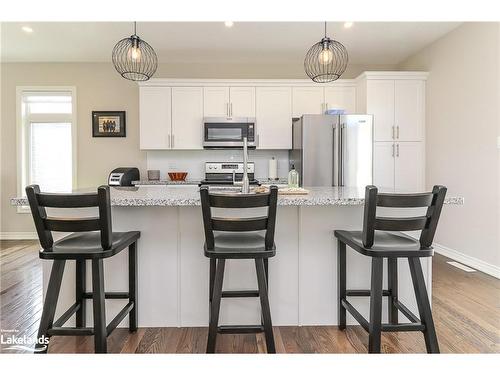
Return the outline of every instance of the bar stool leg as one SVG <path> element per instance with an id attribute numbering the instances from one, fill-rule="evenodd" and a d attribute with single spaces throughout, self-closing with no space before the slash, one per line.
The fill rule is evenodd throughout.
<path id="1" fill-rule="evenodd" d="M 432 315 L 432 314 L 421 266 L 420 259 L 417 257 L 408 258 L 412 280 L 415 292 L 421 322 L 425 325 L 424 335 L 426 347 L 428 353 L 440 353 Z"/>
<path id="2" fill-rule="evenodd" d="M 76 260 L 76 288 L 75 292 L 76 298 L 76 302 L 80 302 L 80 308 L 76 312 L 76 327 L 82 328 L 86 326 L 86 300 L 84 296 L 86 285 L 86 260 L 82 259 L 80 260 Z"/>
<path id="3" fill-rule="evenodd" d="M 387 258 L 388 268 L 388 287 L 390 294 L 388 298 L 388 319 L 391 324 L 398 324 L 398 310 L 395 304 L 398 298 L 398 269 L 397 258 Z"/>
<path id="4" fill-rule="evenodd" d="M 369 345 L 368 349 L 369 353 L 380 353 L 381 349 L 381 326 L 382 304 L 382 285 L 383 263 L 383 258 L 372 258 L 371 277 L 370 307 L 369 337 Z"/>
<path id="5" fill-rule="evenodd" d="M 47 332 L 52 326 L 54 318 L 61 285 L 65 266 L 65 260 L 55 260 L 53 263 L 50 276 L 44 303 L 40 324 L 37 337 L 38 339 L 34 349 L 36 349 L 35 353 L 46 353 L 48 349 L 48 342 L 47 345 L 40 343 L 42 336 L 48 337 Z"/>
<path id="6" fill-rule="evenodd" d="M 257 258 L 255 261 L 257 276 L 258 286 L 260 299 L 262 312 L 262 316 L 264 323 L 264 329 L 267 349 L 268 353 L 276 353 L 273 331 L 272 326 L 271 316 L 269 303 L 268 296 L 268 287 L 266 277 L 264 262 L 262 258 Z"/>
<path id="7" fill-rule="evenodd" d="M 220 305 L 222 294 L 223 281 L 225 264 L 225 259 L 220 259 L 217 264 L 213 288 L 213 292 L 211 304 L 211 311 L 210 316 L 209 329 L 206 353 L 214 353 L 216 346 L 216 338 L 217 334 L 219 317 Z"/>
<path id="8" fill-rule="evenodd" d="M 133 332 L 137 331 L 137 253 L 136 242 L 135 242 L 129 246 L 128 254 L 129 256 L 128 262 L 129 270 L 129 301 L 134 303 L 133 307 L 129 313 L 129 331 Z"/>
<path id="9" fill-rule="evenodd" d="M 216 259 L 210 258 L 209 267 L 209 321 L 210 323 L 212 301 L 213 297 L 214 284 L 215 280 L 216 270 Z"/>
<path id="10" fill-rule="evenodd" d="M 337 268 L 338 280 L 337 284 L 338 290 L 338 323 L 340 331 L 346 329 L 346 309 L 342 304 L 342 300 L 346 298 L 346 244 L 338 240 L 337 243 Z"/>
<path id="11" fill-rule="evenodd" d="M 95 353 L 107 353 L 107 333 L 106 328 L 105 305 L 104 279 L 103 266 L 103 259 L 92 259 L 92 276 L 93 298 L 94 333 Z"/>

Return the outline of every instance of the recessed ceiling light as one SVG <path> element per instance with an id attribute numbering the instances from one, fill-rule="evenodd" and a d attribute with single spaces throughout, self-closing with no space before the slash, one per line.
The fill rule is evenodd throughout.
<path id="1" fill-rule="evenodd" d="M 353 26 L 353 22 L 345 22 L 344 25 L 345 28 L 351 28 Z"/>
<path id="2" fill-rule="evenodd" d="M 22 30 L 27 33 L 32 33 L 33 31 L 34 30 L 30 27 L 28 26 L 24 26 L 23 25 Z"/>
<path id="3" fill-rule="evenodd" d="M 234 24 L 234 22 L 232 21 L 225 21 L 225 23 L 224 23 L 226 27 L 231 28 Z"/>

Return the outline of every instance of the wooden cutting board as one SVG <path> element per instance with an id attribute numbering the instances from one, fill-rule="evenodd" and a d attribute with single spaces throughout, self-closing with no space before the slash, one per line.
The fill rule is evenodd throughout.
<path id="1" fill-rule="evenodd" d="M 309 192 L 309 190 L 301 188 L 283 188 L 278 190 L 278 194 L 281 195 L 307 195 Z"/>

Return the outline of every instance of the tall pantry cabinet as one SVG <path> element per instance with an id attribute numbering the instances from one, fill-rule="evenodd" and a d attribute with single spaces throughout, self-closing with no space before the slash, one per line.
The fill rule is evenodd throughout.
<path id="1" fill-rule="evenodd" d="M 359 112 L 373 115 L 374 136 L 373 159 L 373 181 L 374 185 L 391 190 L 404 191 L 422 191 L 425 187 L 425 82 L 428 74 L 424 72 L 365 72 L 357 78 L 356 107 Z"/>

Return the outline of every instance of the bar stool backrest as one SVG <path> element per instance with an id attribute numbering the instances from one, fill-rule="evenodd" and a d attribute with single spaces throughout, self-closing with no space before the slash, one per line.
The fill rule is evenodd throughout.
<path id="1" fill-rule="evenodd" d="M 203 219 L 207 248 L 214 249 L 214 231 L 237 232 L 266 230 L 265 245 L 266 249 L 272 249 L 274 242 L 278 188 L 271 185 L 269 193 L 255 194 L 224 194 L 210 193 L 208 186 L 202 186 L 200 190 Z M 212 217 L 211 208 L 257 208 L 260 207 L 268 207 L 267 216 L 263 216 L 239 218 L 230 218 Z"/>
<path id="2" fill-rule="evenodd" d="M 26 187 L 26 192 L 32 214 L 37 232 L 41 245 L 44 250 L 50 251 L 53 245 L 52 231 L 61 232 L 76 232 L 101 231 L 101 244 L 104 250 L 110 249 L 112 244 L 112 234 L 110 192 L 108 186 L 100 186 L 95 193 L 66 194 L 56 193 L 41 193 L 38 185 L 31 185 Z M 98 217 L 73 218 L 67 217 L 52 217 L 47 215 L 45 207 L 54 208 L 81 208 L 98 207 L 99 213 Z"/>
<path id="3" fill-rule="evenodd" d="M 412 231 L 421 230 L 420 243 L 422 249 L 429 248 L 432 244 L 435 233 L 446 194 L 447 188 L 439 185 L 434 186 L 432 192 L 409 194 L 393 194 L 379 193 L 376 186 L 370 185 L 365 187 L 365 200 L 363 226 L 363 245 L 367 248 L 372 248 L 374 241 L 374 230 L 393 231 Z M 426 215 L 411 217 L 380 217 L 376 215 L 376 211 L 377 207 L 404 208 L 422 208 L 427 207 Z"/>

